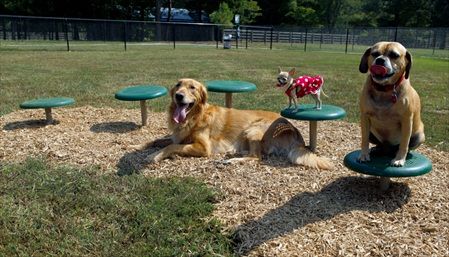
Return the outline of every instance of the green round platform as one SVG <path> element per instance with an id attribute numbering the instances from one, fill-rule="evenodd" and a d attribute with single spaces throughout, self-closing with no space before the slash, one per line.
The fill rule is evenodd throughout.
<path id="1" fill-rule="evenodd" d="M 162 96 L 167 94 L 168 90 L 165 87 L 156 85 L 136 85 L 138 86 L 125 87 L 127 88 L 122 89 L 115 94 L 115 98 L 119 100 L 128 101 L 140 101 L 152 99 Z"/>
<path id="2" fill-rule="evenodd" d="M 20 104 L 20 108 L 25 109 L 50 108 L 59 107 L 69 105 L 75 103 L 75 100 L 71 98 L 65 97 L 56 97 L 54 98 L 43 98 L 26 101 Z"/>
<path id="3" fill-rule="evenodd" d="M 376 176 L 387 177 L 404 177 L 417 176 L 425 174 L 432 170 L 432 165 L 429 159 L 423 155 L 412 151 L 408 153 L 404 167 L 395 167 L 390 165 L 392 158 L 387 156 L 370 156 L 372 161 L 368 162 L 359 162 L 358 160 L 361 150 L 356 150 L 346 155 L 344 159 L 344 165 L 350 169 L 359 173 Z"/>
<path id="4" fill-rule="evenodd" d="M 235 93 L 246 92 L 255 91 L 257 88 L 255 84 L 249 82 L 233 80 L 214 80 L 210 81 L 206 81 L 205 83 L 207 87 L 208 91 L 216 92 L 229 93 Z"/>
<path id="5" fill-rule="evenodd" d="M 321 109 L 316 109 L 314 104 L 299 104 L 299 108 L 295 109 L 291 108 L 287 108 L 281 111 L 281 115 L 284 117 L 297 120 L 320 121 L 327 120 L 331 120 L 340 119 L 346 116 L 346 113 L 344 109 L 337 106 L 331 105 L 325 105 L 323 104 Z"/>

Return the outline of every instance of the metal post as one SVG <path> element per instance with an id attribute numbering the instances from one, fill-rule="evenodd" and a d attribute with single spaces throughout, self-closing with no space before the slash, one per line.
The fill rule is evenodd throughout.
<path id="1" fill-rule="evenodd" d="M 51 108 L 44 108 L 45 112 L 46 120 L 46 124 L 51 124 L 55 121 L 53 121 Z"/>
<path id="2" fill-rule="evenodd" d="M 349 28 L 347 28 L 346 33 L 346 43 L 345 50 L 345 54 L 347 54 L 348 49 L 349 35 Z"/>
<path id="3" fill-rule="evenodd" d="M 6 18 L 2 17 L 2 21 L 3 35 L 3 39 L 6 40 L 6 26 L 5 19 Z"/>
<path id="4" fill-rule="evenodd" d="M 435 30 L 432 30 L 434 35 L 433 40 L 433 48 L 432 55 L 436 54 L 435 53 L 436 44 L 437 38 L 437 32 L 436 34 Z"/>
<path id="5" fill-rule="evenodd" d="M 397 42 L 398 31 L 398 27 L 395 28 L 394 41 Z"/>
<path id="6" fill-rule="evenodd" d="M 127 48 L 127 23 L 125 22 L 123 23 L 124 27 L 124 38 L 123 36 L 124 44 L 124 48 L 126 52 Z"/>
<path id="7" fill-rule="evenodd" d="M 67 47 L 67 51 L 70 51 L 69 39 L 68 34 L 68 22 L 66 18 L 65 20 L 65 24 L 64 22 L 65 26 L 65 35 Z"/>
<path id="8" fill-rule="evenodd" d="M 147 109 L 146 102 L 145 100 L 141 100 L 140 102 L 141 112 L 141 116 L 142 126 L 146 126 L 147 124 L 148 117 L 148 113 Z"/>
<path id="9" fill-rule="evenodd" d="M 312 152 L 314 152 L 316 151 L 317 141 L 317 130 L 318 122 L 316 121 L 309 121 L 309 147 Z"/>
<path id="10" fill-rule="evenodd" d="M 235 33 L 236 37 L 235 35 L 236 43 L 236 49 L 238 49 L 238 41 L 239 41 L 238 37 L 238 33 L 237 28 L 239 27 L 235 27 Z"/>
<path id="11" fill-rule="evenodd" d="M 323 38 L 323 29 L 321 29 L 320 43 L 320 50 L 322 48 Z"/>
<path id="12" fill-rule="evenodd" d="M 304 52 L 306 52 L 307 46 L 307 42 L 308 30 L 306 27 L 305 32 L 305 39 L 304 43 L 305 41 L 304 48 Z"/>
<path id="13" fill-rule="evenodd" d="M 214 27 L 214 31 L 216 43 L 216 49 L 218 49 L 218 47 L 219 41 L 218 43 L 219 38 L 219 34 L 218 34 L 219 32 L 218 25 L 215 25 Z"/>
<path id="14" fill-rule="evenodd" d="M 270 50 L 272 50 L 273 38 L 273 27 L 271 27 L 270 38 Z"/>
<path id="15" fill-rule="evenodd" d="M 249 48 L 248 47 L 248 27 L 246 27 L 246 42 L 245 49 Z"/>
<path id="16" fill-rule="evenodd" d="M 173 22 L 172 26 L 173 42 L 173 48 L 176 49 L 176 32 L 175 25 Z"/>

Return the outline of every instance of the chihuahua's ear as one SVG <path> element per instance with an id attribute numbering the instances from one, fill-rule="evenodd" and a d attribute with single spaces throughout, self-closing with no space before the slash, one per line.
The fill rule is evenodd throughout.
<path id="1" fill-rule="evenodd" d="M 282 70 L 281 67 L 278 67 L 278 73 L 281 73 Z"/>
<path id="2" fill-rule="evenodd" d="M 410 70 L 412 65 L 412 58 L 411 54 L 407 51 L 406 53 L 406 57 L 407 63 L 405 71 L 405 79 L 408 79 L 410 74 Z"/>
<path id="3" fill-rule="evenodd" d="M 359 66 L 359 71 L 362 73 L 367 73 L 368 71 L 368 58 L 371 52 L 371 47 L 367 49 L 361 59 Z"/>
<path id="4" fill-rule="evenodd" d="M 289 72 L 288 74 L 291 76 L 292 76 L 296 73 L 296 69 L 294 68 L 292 68 Z"/>

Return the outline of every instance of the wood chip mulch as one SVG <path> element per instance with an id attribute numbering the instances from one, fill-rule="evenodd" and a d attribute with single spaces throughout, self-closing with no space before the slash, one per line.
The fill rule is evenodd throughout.
<path id="1" fill-rule="evenodd" d="M 218 192 L 214 216 L 222 222 L 226 233 L 232 233 L 236 255 L 255 256 L 449 256 L 449 153 L 436 150 L 424 145 L 417 150 L 430 158 L 433 164 L 433 170 L 425 176 L 395 179 L 389 190 L 382 192 L 378 187 L 379 179 L 360 175 L 345 168 L 342 163 L 345 154 L 360 147 L 360 131 L 358 125 L 340 121 L 320 122 L 318 126 L 318 154 L 329 158 L 336 167 L 330 171 L 319 171 L 291 165 L 284 159 L 272 157 L 261 162 L 255 161 L 228 164 L 222 161 L 229 156 L 218 155 L 211 158 L 192 158 L 178 157 L 155 164 L 147 165 L 143 159 L 156 149 L 136 151 L 131 147 L 168 135 L 165 113 L 149 112 L 149 126 L 139 127 L 140 110 L 97 108 L 87 106 L 77 108 L 56 108 L 53 115 L 58 124 L 45 126 L 43 110 L 21 110 L 0 117 L 0 163 L 21 162 L 30 156 L 41 157 L 52 163 L 82 166 L 98 166 L 102 172 L 111 172 L 123 175 L 135 172 L 154 177 L 192 176 L 204 181 Z M 292 121 L 298 128 L 308 143 L 308 126 L 306 122 Z"/>

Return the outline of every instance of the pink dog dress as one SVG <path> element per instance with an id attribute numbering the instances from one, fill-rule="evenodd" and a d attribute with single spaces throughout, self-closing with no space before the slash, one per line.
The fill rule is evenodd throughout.
<path id="1" fill-rule="evenodd" d="M 309 94 L 317 94 L 317 92 L 321 87 L 323 85 L 324 81 L 322 77 L 318 75 L 314 77 L 303 75 L 294 80 L 292 85 L 285 91 L 286 96 L 290 96 L 292 91 L 296 89 L 296 97 L 299 98 Z"/>

